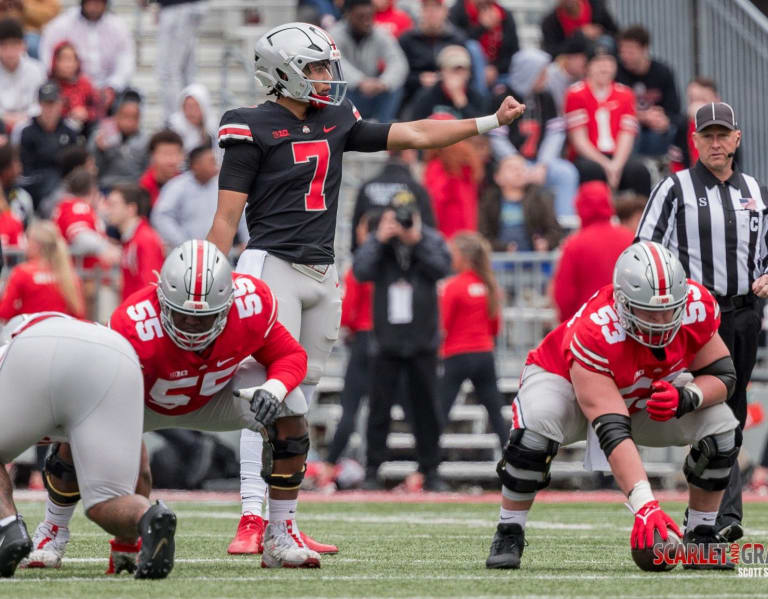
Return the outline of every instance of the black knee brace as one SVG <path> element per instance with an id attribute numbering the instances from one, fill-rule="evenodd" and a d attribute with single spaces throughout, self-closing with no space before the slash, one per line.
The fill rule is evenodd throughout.
<path id="1" fill-rule="evenodd" d="M 273 472 L 273 460 L 289 459 L 297 456 L 306 455 L 310 446 L 309 434 L 305 434 L 299 437 L 272 440 L 265 444 L 265 449 L 269 448 L 271 455 L 269 460 L 263 460 L 264 466 L 261 474 L 265 481 L 273 488 L 281 490 L 295 490 L 299 488 L 304 478 L 306 470 L 306 464 L 302 464 L 301 470 L 290 474 L 278 474 Z M 269 468 L 266 467 L 269 462 Z"/>
<path id="2" fill-rule="evenodd" d="M 710 491 L 719 491 L 725 489 L 728 484 L 730 476 L 730 471 L 737 459 L 742 441 L 742 432 L 738 428 L 734 430 L 735 438 L 735 445 L 732 449 L 724 451 L 719 448 L 714 434 L 700 440 L 696 446 L 692 446 L 690 452 L 685 461 L 683 469 L 686 479 L 691 485 Z M 723 476 L 715 477 L 711 476 L 711 471 L 718 469 L 728 469 Z M 710 476 L 704 476 L 710 471 Z"/>
<path id="3" fill-rule="evenodd" d="M 533 450 L 522 445 L 522 439 L 525 429 L 515 429 L 510 432 L 510 436 L 503 449 L 503 455 L 497 466 L 497 473 L 503 486 L 511 491 L 519 493 L 533 493 L 548 486 L 551 479 L 550 468 L 552 459 L 557 453 L 559 446 L 557 442 L 550 440 L 546 449 L 542 451 L 538 450 Z M 507 464 L 519 469 L 541 473 L 544 477 L 543 481 L 518 478 L 510 474 L 506 469 Z"/>
<path id="4" fill-rule="evenodd" d="M 77 477 L 74 465 L 67 462 L 60 458 L 58 454 L 60 443 L 53 443 L 49 447 L 45 460 L 43 470 L 43 479 L 44 485 L 48 492 L 50 498 L 53 502 L 63 506 L 75 505 L 81 498 L 79 491 L 68 492 L 57 489 L 51 477 L 55 477 L 65 482 L 77 482 Z"/>

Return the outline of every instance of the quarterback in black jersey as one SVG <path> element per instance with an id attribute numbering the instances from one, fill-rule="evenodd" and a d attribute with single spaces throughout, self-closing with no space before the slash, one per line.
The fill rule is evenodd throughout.
<path id="1" fill-rule="evenodd" d="M 208 238 L 226 255 L 229 251 L 244 208 L 250 237 L 247 247 L 239 259 L 237 270 L 266 280 L 279 303 L 279 320 L 299 341 L 308 353 L 308 374 L 301 387 L 309 403 L 339 331 L 341 303 L 333 250 L 343 151 L 373 152 L 382 150 L 439 148 L 512 122 L 523 114 L 525 107 L 510 96 L 505 98 L 495 114 L 475 119 L 453 120 L 425 120 L 388 124 L 363 121 L 354 105 L 344 98 L 347 85 L 340 70 L 340 52 L 327 32 L 313 24 L 289 23 L 271 29 L 258 40 L 255 51 L 255 76 L 275 98 L 255 107 L 232 109 L 224 114 L 219 131 L 219 144 L 225 151 L 219 179 L 218 207 Z M 260 479 L 262 442 L 260 436 L 244 429 L 241 439 L 241 491 L 243 514 L 237 534 L 229 549 L 230 553 L 256 553 L 261 540 L 260 516 L 266 484 Z M 418 224 L 402 233 L 408 244 L 420 243 L 421 236 Z M 268 526 L 265 539 L 271 534 Z"/>

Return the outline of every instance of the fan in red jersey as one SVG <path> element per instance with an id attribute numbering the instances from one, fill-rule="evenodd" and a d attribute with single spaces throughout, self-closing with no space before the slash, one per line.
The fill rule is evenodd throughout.
<path id="1" fill-rule="evenodd" d="M 660 447 L 691 445 L 683 470 L 689 485 L 689 503 L 684 542 L 703 545 L 708 551 L 723 552 L 722 540 L 714 528 L 718 507 L 741 443 L 737 420 L 724 402 L 735 388 L 736 375 L 731 357 L 717 331 L 720 320 L 719 306 L 706 288 L 687 278 L 680 261 L 664 247 L 651 241 L 633 244 L 621 254 L 614 269 L 613 284 L 602 288 L 580 308 L 573 318 L 552 331 L 528 357 L 519 392 L 514 401 L 512 430 L 497 469 L 503 487 L 500 519 L 486 564 L 487 568 L 519 568 L 524 545 L 524 525 L 537 491 L 550 484 L 549 467 L 560 446 L 587 438 L 587 460 L 592 464 L 603 462 L 613 474 L 636 518 L 630 541 L 633 549 L 651 547 L 656 531 L 666 541 L 669 529 L 682 537 L 674 522 L 659 506 L 651 490 L 636 444 Z M 721 554 L 717 568 L 731 569 L 735 566 Z"/>
<path id="2" fill-rule="evenodd" d="M 319 554 L 306 547 L 295 520 L 296 496 L 304 474 L 309 441 L 306 418 L 307 404 L 297 385 L 306 374 L 307 360 L 305 351 L 277 320 L 277 302 L 265 283 L 248 275 L 234 274 L 226 257 L 208 242 L 193 239 L 172 250 L 164 262 L 158 284 L 145 287 L 128 298 L 112 315 L 109 326 L 127 339 L 138 355 L 144 378 L 145 400 L 144 429 L 185 428 L 216 431 L 249 428 L 267 436 L 264 449 L 270 457 L 261 471 L 268 484 L 272 535 L 265 536 L 262 565 L 268 567 L 319 567 Z M 68 525 L 77 497 L 68 448 L 62 445 L 47 460 L 46 482 L 50 492 L 45 521 L 39 525 L 34 537 L 35 547 L 25 565 L 58 567 L 68 538 Z M 109 573 L 135 569 L 135 558 L 139 548 L 121 539 L 113 539 Z M 144 457 L 137 491 L 149 496 L 148 462 Z M 53 470 L 63 465 L 66 476 L 54 476 Z"/>

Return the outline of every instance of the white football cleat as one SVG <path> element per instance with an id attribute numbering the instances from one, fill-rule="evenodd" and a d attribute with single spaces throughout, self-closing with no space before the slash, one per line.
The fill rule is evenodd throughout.
<path id="1" fill-rule="evenodd" d="M 293 522 L 288 521 L 269 522 L 266 528 L 263 541 L 262 567 L 271 568 L 320 568 L 320 557 L 318 553 L 306 547 L 301 538 L 298 529 Z"/>
<path id="2" fill-rule="evenodd" d="M 20 562 L 19 568 L 60 568 L 61 564 L 70 536 L 69 529 L 65 527 L 60 527 L 45 521 L 38 525 L 33 536 L 33 549 L 27 557 Z"/>

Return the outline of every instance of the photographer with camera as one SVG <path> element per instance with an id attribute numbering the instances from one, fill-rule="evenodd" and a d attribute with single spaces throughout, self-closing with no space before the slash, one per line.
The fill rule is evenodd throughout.
<path id="1" fill-rule="evenodd" d="M 436 282 L 450 273 L 451 257 L 443 238 L 436 230 L 422 223 L 417 204 L 411 195 L 399 195 L 383 213 L 376 230 L 354 254 L 353 274 L 360 282 L 371 281 L 374 285 L 372 348 L 374 352 L 371 386 L 370 413 L 367 428 L 367 467 L 364 489 L 381 489 L 377 471 L 387 457 L 386 443 L 390 422 L 391 404 L 410 400 L 411 424 L 416 441 L 416 452 L 424 489 L 430 491 L 446 490 L 446 486 L 436 472 L 440 461 L 439 438 L 440 430 L 436 396 L 437 379 L 438 317 Z M 396 397 L 401 373 L 406 377 L 407 398 Z"/>

